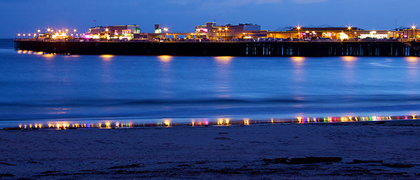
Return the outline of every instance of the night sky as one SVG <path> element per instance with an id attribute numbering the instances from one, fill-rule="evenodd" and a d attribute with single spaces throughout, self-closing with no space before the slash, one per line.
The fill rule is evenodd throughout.
<path id="1" fill-rule="evenodd" d="M 325 24 L 332 26 L 355 26 L 365 29 L 387 30 L 402 26 L 409 27 L 413 24 L 420 25 L 420 17 L 418 11 L 420 0 L 403 0 L 399 1 L 391 0 L 207 0 L 203 1 L 195 0 L 104 0 L 74 0 L 70 1 L 54 0 L 0 0 L 1 19 L 0 38 L 12 38 L 18 33 L 34 33 L 38 29 L 44 30 L 49 27 L 58 29 L 62 28 L 77 29 L 80 33 L 84 32 L 90 27 L 95 26 L 94 19 L 97 25 L 112 25 L 135 24 L 139 25 L 143 32 L 152 32 L 155 24 L 161 24 L 172 32 L 194 32 L 194 26 L 214 21 L 218 24 L 227 24 L 252 23 L 261 25 L 262 29 L 275 30 L 282 27 L 299 25 L 304 26 L 319 26 Z"/>

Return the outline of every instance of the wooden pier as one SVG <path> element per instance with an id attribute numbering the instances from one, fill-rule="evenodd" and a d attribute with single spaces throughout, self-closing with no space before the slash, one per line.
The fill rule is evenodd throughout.
<path id="1" fill-rule="evenodd" d="M 15 50 L 22 50 L 40 51 L 45 53 L 68 54 L 89 54 L 93 55 L 100 54 L 125 55 L 164 55 L 187 56 L 298 56 L 315 57 L 340 56 L 420 56 L 420 42 L 395 42 L 387 41 L 365 42 L 110 42 L 105 41 L 89 42 L 55 41 L 15 40 Z"/>

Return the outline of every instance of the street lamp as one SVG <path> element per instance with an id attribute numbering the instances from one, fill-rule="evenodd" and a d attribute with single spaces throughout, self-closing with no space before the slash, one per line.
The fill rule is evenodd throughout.
<path id="1" fill-rule="evenodd" d="M 298 32 L 298 39 L 300 39 L 300 30 L 301 28 L 298 24 L 297 28 Z"/>
<path id="2" fill-rule="evenodd" d="M 352 29 L 350 25 L 347 29 L 348 29 L 349 33 L 348 37 L 350 40 L 351 30 Z"/>
<path id="3" fill-rule="evenodd" d="M 227 35 L 228 27 L 225 27 L 225 43 L 226 41 Z"/>
<path id="4" fill-rule="evenodd" d="M 412 35 L 414 39 L 416 36 L 414 33 L 414 32 L 416 28 L 416 26 L 414 25 L 412 25 Z"/>

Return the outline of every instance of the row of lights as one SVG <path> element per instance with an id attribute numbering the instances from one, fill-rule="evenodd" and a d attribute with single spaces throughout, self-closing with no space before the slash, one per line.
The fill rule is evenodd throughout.
<path id="1" fill-rule="evenodd" d="M 22 36 L 24 37 L 28 36 L 26 37 L 31 37 L 33 35 L 35 37 L 36 37 L 38 32 L 38 35 L 41 34 L 41 30 L 39 29 L 38 28 L 37 33 L 32 33 L 34 34 L 30 33 L 27 34 L 23 33 L 25 34 L 18 33 L 17 35 L 18 37 Z M 69 31 L 70 30 L 66 29 L 63 30 L 60 29 L 55 31 L 59 33 L 63 32 L 68 33 Z M 77 30 L 78 29 L 73 29 L 74 34 L 71 34 L 71 36 L 75 35 L 78 36 L 82 36 L 82 34 L 76 34 Z M 54 29 L 48 28 L 47 27 L 47 32 L 50 33 L 54 33 Z"/>

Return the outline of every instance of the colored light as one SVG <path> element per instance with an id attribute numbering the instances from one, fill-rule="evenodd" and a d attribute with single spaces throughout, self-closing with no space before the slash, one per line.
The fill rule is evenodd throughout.
<path id="1" fill-rule="evenodd" d="M 174 56 L 164 55 L 160 55 L 162 56 L 158 56 L 158 59 L 162 62 L 167 63 L 171 61 L 173 57 Z"/>

